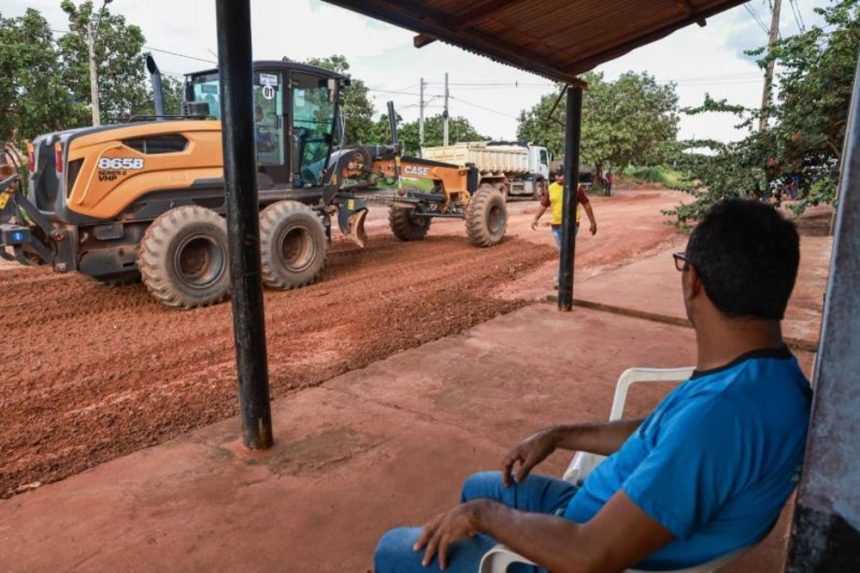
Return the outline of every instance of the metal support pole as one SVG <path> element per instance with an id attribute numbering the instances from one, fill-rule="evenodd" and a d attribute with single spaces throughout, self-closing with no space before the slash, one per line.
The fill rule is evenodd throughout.
<path id="1" fill-rule="evenodd" d="M 858 63 L 842 159 L 839 194 L 840 198 L 819 347 L 815 367 L 811 416 L 797 503 L 795 509 L 786 571 L 790 573 L 819 573 L 860 571 L 860 472 L 858 466 L 860 443 L 857 438 L 860 430 L 860 394 L 857 390 L 860 367 L 860 276 L 860 65 Z"/>
<path id="2" fill-rule="evenodd" d="M 573 300 L 573 275 L 575 255 L 575 241 L 577 204 L 576 197 L 580 157 L 581 124 L 582 114 L 582 102 L 583 94 L 581 86 L 569 86 L 567 92 L 566 121 L 564 159 L 564 183 L 563 204 L 562 239 L 559 274 L 560 278 L 558 304 L 559 310 L 566 311 L 572 310 Z"/>
<path id="3" fill-rule="evenodd" d="M 250 0 L 216 0 L 217 25 L 221 99 L 221 108 L 228 236 L 232 282 L 232 305 L 243 443 L 249 449 L 268 449 L 273 443 L 271 419 L 261 270 L 254 128 L 254 108 Z"/>

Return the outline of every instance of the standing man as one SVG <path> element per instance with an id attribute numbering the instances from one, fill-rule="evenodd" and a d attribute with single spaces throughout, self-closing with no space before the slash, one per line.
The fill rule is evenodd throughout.
<path id="1" fill-rule="evenodd" d="M 605 176 L 605 193 L 606 197 L 611 196 L 611 192 L 613 183 L 613 176 L 611 170 L 608 170 Z"/>
<path id="2" fill-rule="evenodd" d="M 550 208 L 552 213 L 551 228 L 557 247 L 561 250 L 562 238 L 562 218 L 563 212 L 564 178 L 563 171 L 559 170 L 553 183 L 549 185 L 547 192 L 541 197 L 540 208 L 536 214 L 531 226 L 533 230 L 537 230 L 538 223 L 542 215 Z M 579 185 L 576 192 L 576 199 L 577 203 L 575 232 L 578 232 L 580 223 L 582 207 L 584 208 L 590 221 L 590 232 L 593 236 L 597 231 L 596 220 L 588 197 L 583 186 Z M 556 288 L 559 286 L 557 281 Z"/>

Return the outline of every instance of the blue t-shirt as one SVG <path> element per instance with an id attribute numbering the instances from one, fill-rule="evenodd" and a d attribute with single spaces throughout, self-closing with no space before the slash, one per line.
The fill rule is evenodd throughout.
<path id="1" fill-rule="evenodd" d="M 696 373 L 667 396 L 616 453 L 606 459 L 593 471 L 565 509 L 564 516 L 581 524 L 590 520 L 615 493 L 621 490 L 638 506 L 677 538 L 635 567 L 642 569 L 662 570 L 689 567 L 757 542 L 768 533 L 796 484 L 803 455 L 809 417 L 811 393 L 809 384 L 788 348 L 750 352 L 722 368 Z"/>

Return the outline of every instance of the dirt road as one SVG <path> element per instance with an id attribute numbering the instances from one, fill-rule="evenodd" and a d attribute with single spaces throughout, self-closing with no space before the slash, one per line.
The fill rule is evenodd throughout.
<path id="1" fill-rule="evenodd" d="M 163 442 L 187 430 L 236 414 L 237 407 L 230 304 L 185 312 L 166 310 L 152 300 L 141 285 L 109 289 L 78 275 L 57 275 L 47 269 L 4 268 L 0 275 L 0 330 L 6 337 L 0 348 L 0 476 L 0 498 L 66 477 L 136 449 Z M 266 293 L 269 369 L 274 399 L 411 347 L 461 331 L 527 303 L 522 293 L 551 290 L 556 252 L 547 227 L 535 233 L 529 226 L 537 203 L 525 202 L 510 205 L 509 239 L 496 248 L 484 250 L 468 246 L 461 221 L 435 221 L 427 241 L 401 244 L 388 235 L 384 212 L 370 216 L 371 242 L 365 251 L 337 239 L 320 283 L 297 291 Z M 658 212 L 678 202 L 679 195 L 670 192 L 622 193 L 610 200 L 594 198 L 600 232 L 578 240 L 578 269 L 588 272 L 628 262 L 674 236 Z"/>

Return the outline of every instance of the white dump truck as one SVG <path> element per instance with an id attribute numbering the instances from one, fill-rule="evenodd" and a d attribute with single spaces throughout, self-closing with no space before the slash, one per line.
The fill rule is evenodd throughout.
<path id="1" fill-rule="evenodd" d="M 497 142 L 482 142 L 462 142 L 448 146 L 428 147 L 422 148 L 422 158 L 466 167 L 474 165 L 478 169 L 481 184 L 488 183 L 499 189 L 506 196 L 530 196 L 539 199 L 549 181 L 549 166 L 551 159 L 546 148 L 525 143 Z"/>

